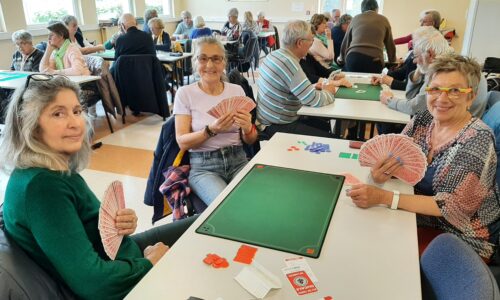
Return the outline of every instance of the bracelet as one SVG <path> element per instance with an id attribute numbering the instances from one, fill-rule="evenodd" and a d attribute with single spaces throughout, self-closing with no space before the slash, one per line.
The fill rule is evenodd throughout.
<path id="1" fill-rule="evenodd" d="M 250 132 L 246 133 L 243 132 L 244 135 L 247 136 L 251 135 L 255 130 L 256 132 L 256 126 L 257 125 L 253 124 L 252 125 Z"/>
<path id="2" fill-rule="evenodd" d="M 393 190 L 393 196 L 392 203 L 390 208 L 394 210 L 396 210 L 398 209 L 398 205 L 400 197 L 400 192 L 397 190 Z"/>
<path id="3" fill-rule="evenodd" d="M 214 137 L 218 134 L 210 130 L 209 125 L 206 125 L 205 128 L 204 132 L 205 130 L 205 132 L 208 136 L 209 137 Z"/>

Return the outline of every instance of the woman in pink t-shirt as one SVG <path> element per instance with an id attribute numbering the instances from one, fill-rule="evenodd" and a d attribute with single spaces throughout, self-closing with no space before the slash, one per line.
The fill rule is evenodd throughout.
<path id="1" fill-rule="evenodd" d="M 223 81 L 226 64 L 225 50 L 221 43 L 213 37 L 203 37 L 198 40 L 198 44 L 193 59 L 193 68 L 200 77 L 200 81 L 180 88 L 176 94 L 173 112 L 175 116 L 176 138 L 181 149 L 189 150 L 191 169 L 189 177 L 189 183 L 194 192 L 208 205 L 214 200 L 232 179 L 247 163 L 247 159 L 241 143 L 252 144 L 257 140 L 257 133 L 255 125 L 251 122 L 251 114 L 243 110 L 238 110 L 226 113 L 217 119 L 206 112 L 223 100 L 235 96 L 245 96 L 244 91 L 240 86 Z"/>

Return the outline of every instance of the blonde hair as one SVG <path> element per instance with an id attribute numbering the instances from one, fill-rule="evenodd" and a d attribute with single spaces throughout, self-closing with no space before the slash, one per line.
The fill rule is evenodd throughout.
<path id="1" fill-rule="evenodd" d="M 40 167 L 55 170 L 67 169 L 69 173 L 82 170 L 87 166 L 91 151 L 90 143 L 92 132 L 92 128 L 88 119 L 84 114 L 87 129 L 81 149 L 76 153 L 71 155 L 68 162 L 67 157 L 55 152 L 46 145 L 41 139 L 40 135 L 39 118 L 45 108 L 54 101 L 59 92 L 66 90 L 71 90 L 78 96 L 80 91 L 79 86 L 62 76 L 58 76 L 46 81 L 30 81 L 29 86 L 25 89 L 24 87 L 16 89 L 9 104 L 5 119 L 5 126 L 3 131 L 3 139 L 0 144 L 0 168 L 7 172 L 15 168 L 21 168 Z"/>
<path id="2" fill-rule="evenodd" d="M 164 29 L 164 25 L 163 21 L 159 18 L 157 17 L 153 17 L 155 18 L 150 19 L 147 24 L 150 29 L 152 29 L 152 27 L 156 25 L 159 28 L 163 30 Z"/>

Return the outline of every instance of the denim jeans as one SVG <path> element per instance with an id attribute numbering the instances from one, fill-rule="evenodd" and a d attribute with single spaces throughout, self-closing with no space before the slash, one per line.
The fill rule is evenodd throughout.
<path id="1" fill-rule="evenodd" d="M 200 198 L 204 202 L 208 205 L 215 199 L 233 178 L 247 163 L 246 154 L 242 146 L 229 146 L 214 151 L 198 152 L 190 152 L 190 162 L 191 168 L 189 176 L 189 184 L 192 189 Z"/>

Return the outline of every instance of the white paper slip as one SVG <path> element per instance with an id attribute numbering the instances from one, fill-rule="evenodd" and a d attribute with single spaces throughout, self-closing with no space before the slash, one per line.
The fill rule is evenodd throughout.
<path id="1" fill-rule="evenodd" d="M 310 279 L 314 282 L 318 282 L 318 280 L 304 257 L 294 257 L 290 258 L 285 258 L 285 263 L 287 267 L 299 267 L 296 271 L 301 270 L 306 272 Z M 286 271 L 284 270 L 291 271 L 295 271 L 293 270 L 287 270 L 287 268 L 283 269 L 284 273 Z M 289 273 L 291 272 L 287 272 L 285 274 Z"/>
<path id="2" fill-rule="evenodd" d="M 244 288 L 255 297 L 259 299 L 263 299 L 268 293 L 273 288 L 277 289 L 282 287 L 281 282 L 278 277 L 277 277 L 268 270 L 254 260 L 252 264 L 243 268 L 241 272 L 234 279 Z"/>

